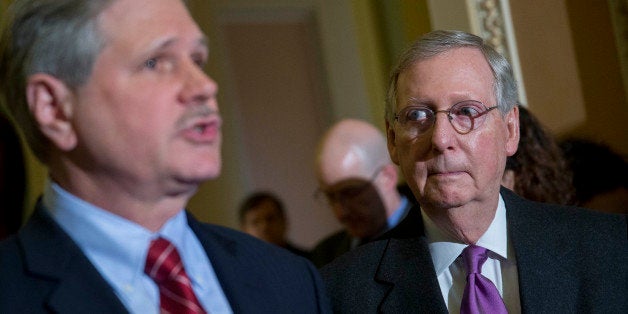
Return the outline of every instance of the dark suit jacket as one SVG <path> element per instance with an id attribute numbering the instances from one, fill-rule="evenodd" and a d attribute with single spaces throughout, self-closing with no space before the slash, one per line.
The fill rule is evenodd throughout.
<path id="1" fill-rule="evenodd" d="M 604 214 L 582 209 L 537 203 L 522 199 L 503 187 L 501 192 L 507 208 L 508 231 L 516 254 L 521 305 L 523 313 L 628 313 L 628 248 L 626 216 Z M 411 210 L 405 221 L 387 234 L 388 238 L 363 245 L 340 257 L 321 270 L 332 302 L 334 313 L 447 313 L 433 265 L 419 210 Z"/>
<path id="2" fill-rule="evenodd" d="M 318 243 L 311 252 L 310 258 L 316 267 L 320 268 L 328 264 L 337 257 L 349 251 L 351 247 L 352 238 L 346 230 L 341 230 L 325 238 Z"/>
<path id="3" fill-rule="evenodd" d="M 126 313 L 127 311 L 114 292 L 79 248 L 39 205 L 35 212 L 23 229 L 15 236 L 0 243 L 0 313 Z M 188 214 L 189 224 L 205 249 L 234 313 L 330 313 L 330 307 L 319 275 L 311 263 L 303 258 L 234 230 L 222 227 L 200 223 Z"/>
<path id="4" fill-rule="evenodd" d="M 328 236 L 319 242 L 311 251 L 310 258 L 316 267 L 321 268 L 331 262 L 336 258 L 351 250 L 351 246 L 353 239 L 346 230 L 340 230 Z M 407 193 L 411 193 L 407 187 L 401 186 L 398 189 L 402 195 L 406 196 L 408 203 L 402 210 L 406 211 L 405 215 L 410 215 L 408 213 L 416 203 L 413 196 L 408 196 Z M 363 239 L 359 241 L 359 245 L 381 238 L 382 234 L 370 240 Z"/>

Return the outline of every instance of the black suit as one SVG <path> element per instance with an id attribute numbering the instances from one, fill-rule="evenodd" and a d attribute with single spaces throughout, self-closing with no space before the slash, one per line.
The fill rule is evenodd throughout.
<path id="1" fill-rule="evenodd" d="M 310 258 L 316 267 L 320 268 L 328 264 L 339 256 L 351 250 L 351 244 L 354 239 L 350 236 L 346 230 L 340 230 L 325 238 L 318 243 L 311 252 Z"/>
<path id="2" fill-rule="evenodd" d="M 516 254 L 521 306 L 523 313 L 628 313 L 628 252 L 626 215 L 611 215 L 575 208 L 530 202 L 519 197 L 509 190 L 502 188 L 501 193 L 507 209 L 508 232 Z M 418 210 L 411 210 L 405 221 L 387 234 L 389 238 L 364 245 L 337 259 L 322 270 L 334 311 L 340 313 L 448 313 L 436 276 L 424 231 L 421 216 Z"/>
<path id="3" fill-rule="evenodd" d="M 127 311 L 110 286 L 71 239 L 39 205 L 30 220 L 16 236 L 0 243 L 0 313 L 126 313 Z M 329 304 L 318 274 L 313 265 L 303 258 L 234 230 L 201 223 L 188 215 L 189 225 L 206 251 L 234 313 L 329 313 Z"/>
<path id="4" fill-rule="evenodd" d="M 382 234 L 371 239 L 361 239 L 353 238 L 347 231 L 343 229 L 328 236 L 318 243 L 311 252 L 310 258 L 316 267 L 321 268 L 331 262 L 336 258 L 347 252 L 356 246 L 381 238 Z M 409 190 L 406 186 L 399 186 L 398 189 L 402 195 L 404 195 L 408 201 L 407 205 L 403 209 L 399 209 L 403 211 L 403 215 L 407 215 L 410 210 L 416 203 L 413 196 L 408 196 Z"/>

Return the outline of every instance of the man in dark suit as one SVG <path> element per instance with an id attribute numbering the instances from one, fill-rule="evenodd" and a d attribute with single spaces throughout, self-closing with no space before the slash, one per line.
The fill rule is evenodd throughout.
<path id="1" fill-rule="evenodd" d="M 386 139 L 383 133 L 370 123 L 356 119 L 344 119 L 333 125 L 323 136 L 318 147 L 316 159 L 316 173 L 320 188 L 316 196 L 329 205 L 338 221 L 343 225 L 343 229 L 326 237 L 315 246 L 311 253 L 311 259 L 317 267 L 322 267 L 341 255 L 361 244 L 371 241 L 399 223 L 406 215 L 411 207 L 411 203 L 407 197 L 397 190 L 398 177 L 397 168 L 392 162 L 386 148 Z"/>
<path id="2" fill-rule="evenodd" d="M 517 89 L 509 63 L 477 36 L 461 32 L 435 31 L 424 36 L 403 54 L 392 74 L 387 98 L 386 117 L 388 148 L 393 161 L 398 164 L 419 204 L 402 223 L 379 240 L 364 245 L 339 258 L 322 270 L 334 311 L 341 313 L 483 313 L 575 313 L 624 313 L 628 311 L 628 242 L 625 216 L 603 214 L 581 209 L 526 201 L 500 185 L 507 156 L 514 154 L 519 140 Z"/>
<path id="3" fill-rule="evenodd" d="M 329 313 L 329 304 L 315 267 L 305 259 L 231 229 L 200 223 L 183 209 L 202 181 L 218 177 L 220 170 L 221 119 L 216 100 L 217 84 L 202 71 L 208 57 L 207 40 L 180 0 L 54 0 L 16 0 L 3 20 L 6 24 L 0 35 L 0 99 L 14 116 L 35 154 L 49 169 L 49 179 L 34 214 L 18 234 L 0 243 L 0 313 L 160 313 Z"/>

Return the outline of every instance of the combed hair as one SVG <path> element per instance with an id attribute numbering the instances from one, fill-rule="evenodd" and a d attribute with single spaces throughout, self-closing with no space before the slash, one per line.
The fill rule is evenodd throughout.
<path id="1" fill-rule="evenodd" d="M 25 92 L 28 77 L 37 73 L 45 73 L 60 79 L 71 89 L 75 89 L 87 81 L 97 56 L 105 44 L 105 39 L 99 30 L 97 17 L 113 0 L 16 0 L 9 8 L 2 19 L 3 23 L 0 33 L 0 104 L 4 105 L 20 126 L 29 145 L 38 159 L 46 163 L 50 142 L 41 132 L 29 109 Z"/>
<path id="2" fill-rule="evenodd" d="M 385 116 L 387 121 L 392 124 L 394 120 L 396 108 L 397 86 L 399 75 L 420 61 L 425 60 L 440 54 L 454 49 L 466 47 L 477 48 L 485 57 L 494 75 L 494 92 L 499 110 L 504 114 L 513 108 L 518 102 L 518 92 L 512 69 L 509 63 L 504 57 L 483 41 L 483 39 L 475 35 L 459 31 L 448 31 L 438 30 L 426 34 L 416 41 L 406 50 L 401 55 L 396 65 L 390 75 L 389 84 L 386 97 Z"/>

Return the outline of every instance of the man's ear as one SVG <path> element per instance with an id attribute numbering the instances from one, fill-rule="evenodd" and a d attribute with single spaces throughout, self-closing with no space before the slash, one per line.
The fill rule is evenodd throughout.
<path id="1" fill-rule="evenodd" d="M 507 156 L 511 156 L 515 154 L 517 150 L 520 138 L 519 117 L 519 113 L 518 106 L 513 106 L 515 107 L 508 112 L 505 118 L 507 128 L 508 136 L 506 144 L 506 148 Z"/>
<path id="2" fill-rule="evenodd" d="M 68 151 L 73 149 L 77 143 L 77 137 L 71 121 L 74 103 L 73 93 L 64 82 L 53 76 L 43 73 L 37 73 L 29 77 L 27 82 L 26 93 L 29 108 L 42 133 L 62 151 Z"/>
<path id="3" fill-rule="evenodd" d="M 398 183 L 399 175 L 397 171 L 397 167 L 394 164 L 390 163 L 382 167 L 381 172 L 383 176 L 386 180 L 386 185 L 391 187 L 395 189 Z"/>
<path id="4" fill-rule="evenodd" d="M 388 151 L 392 161 L 396 164 L 399 165 L 399 160 L 397 155 L 396 142 L 396 134 L 394 128 L 394 126 L 390 124 L 388 120 L 386 120 L 385 124 L 386 128 L 387 142 Z"/>

